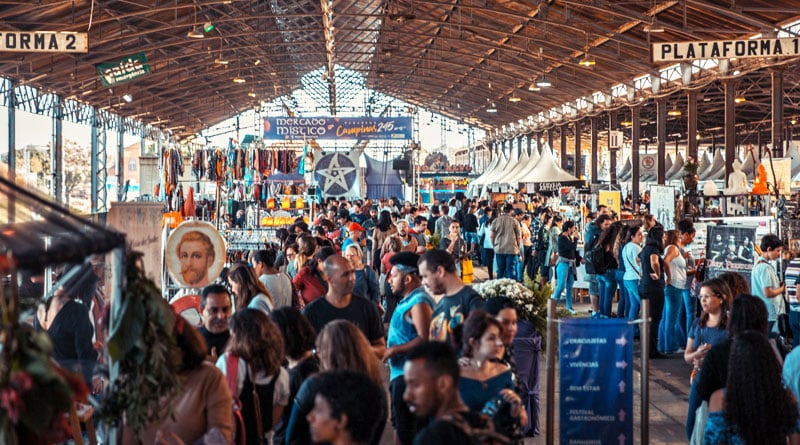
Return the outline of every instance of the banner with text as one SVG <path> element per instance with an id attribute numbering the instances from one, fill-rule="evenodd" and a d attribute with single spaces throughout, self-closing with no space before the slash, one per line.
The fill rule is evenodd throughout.
<path id="1" fill-rule="evenodd" d="M 150 74 L 151 70 L 150 66 L 147 62 L 146 54 L 142 52 L 115 61 L 97 64 L 96 68 L 104 87 L 110 87 L 127 82 L 132 81 Z"/>
<path id="2" fill-rule="evenodd" d="M 88 53 L 88 33 L 82 32 L 35 31 L 0 31 L 0 51 L 17 52 L 48 52 L 71 53 Z"/>
<path id="3" fill-rule="evenodd" d="M 263 120 L 263 139 L 327 139 L 350 140 L 399 139 L 412 140 L 412 117 L 310 117 L 306 118 L 284 117 L 268 117 Z"/>
<path id="4" fill-rule="evenodd" d="M 705 59 L 756 58 L 789 57 L 800 55 L 800 39 L 793 37 L 791 38 L 774 38 L 735 40 L 705 41 L 673 42 L 661 42 L 652 44 L 652 57 L 654 62 L 670 62 Z"/>
<path id="5" fill-rule="evenodd" d="M 706 279 L 714 278 L 725 272 L 735 272 L 741 274 L 749 284 L 755 257 L 755 249 L 756 227 L 720 225 L 709 225 L 706 241 Z"/>
<path id="6" fill-rule="evenodd" d="M 560 444 L 604 443 L 624 445 L 633 443 L 633 330 L 627 320 L 616 320 L 562 319 L 559 329 L 560 352 Z"/>

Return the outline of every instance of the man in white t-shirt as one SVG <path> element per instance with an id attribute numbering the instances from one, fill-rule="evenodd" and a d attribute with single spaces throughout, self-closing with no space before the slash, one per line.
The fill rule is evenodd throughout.
<path id="1" fill-rule="evenodd" d="M 280 271 L 274 267 L 276 254 L 273 250 L 260 250 L 255 252 L 252 259 L 253 269 L 259 280 L 265 287 L 273 298 L 274 302 L 274 309 L 291 306 L 292 302 L 292 284 L 288 274 Z"/>
<path id="2" fill-rule="evenodd" d="M 767 234 L 762 238 L 760 246 L 762 251 L 761 258 L 758 259 L 752 270 L 751 277 L 751 290 L 752 294 L 759 297 L 765 302 L 768 312 L 768 317 L 770 328 L 770 335 L 772 336 L 778 315 L 785 313 L 786 310 L 782 295 L 785 289 L 785 284 L 781 282 L 774 267 L 769 263 L 780 257 L 784 247 L 783 243 L 779 237 L 773 234 Z"/>

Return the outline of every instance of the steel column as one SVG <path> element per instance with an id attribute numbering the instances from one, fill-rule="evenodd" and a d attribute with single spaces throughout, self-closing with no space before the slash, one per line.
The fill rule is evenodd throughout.
<path id="1" fill-rule="evenodd" d="M 726 185 L 729 174 L 733 171 L 732 165 L 735 154 L 735 148 L 736 144 L 735 137 L 735 89 L 736 83 L 731 80 L 723 81 L 724 89 L 724 124 L 725 162 L 725 181 Z"/>
<path id="2" fill-rule="evenodd" d="M 635 204 L 639 200 L 639 182 L 640 178 L 639 167 L 639 154 L 640 134 L 641 130 L 640 126 L 641 122 L 640 115 L 641 110 L 639 104 L 631 107 L 632 120 L 631 118 L 632 126 L 631 128 L 632 132 L 632 147 L 631 154 L 632 172 L 631 183 L 632 181 L 631 191 L 632 199 Z"/>
<path id="3" fill-rule="evenodd" d="M 560 167 L 565 170 L 567 166 L 567 151 L 566 153 L 567 145 L 567 136 L 568 126 L 565 124 L 560 127 L 560 134 L 561 138 L 560 143 L 560 155 L 561 163 Z"/>
<path id="4" fill-rule="evenodd" d="M 530 156 L 531 152 L 531 148 L 532 144 L 533 133 L 529 133 L 525 136 L 527 137 L 526 148 L 527 146 L 526 150 L 529 156 Z"/>
<path id="5" fill-rule="evenodd" d="M 666 123 L 667 117 L 666 102 L 665 98 L 656 99 L 657 115 L 657 183 L 661 185 L 665 184 L 666 135 Z"/>
<path id="6" fill-rule="evenodd" d="M 7 101 L 8 107 L 7 112 L 8 124 L 7 128 L 8 134 L 8 178 L 11 182 L 15 182 L 16 170 L 16 97 L 14 91 L 13 80 L 6 80 L 7 84 Z"/>
<path id="7" fill-rule="evenodd" d="M 575 138 L 575 154 L 574 169 L 575 175 L 579 180 L 583 175 L 583 171 L 581 159 L 582 154 L 581 151 L 581 120 L 576 120 L 574 124 Z"/>
<path id="8" fill-rule="evenodd" d="M 698 158 L 698 140 L 697 138 L 698 132 L 697 121 L 698 123 L 697 104 L 697 91 L 689 91 L 687 94 L 687 151 L 686 155 L 693 157 L 696 161 Z"/>
<path id="9" fill-rule="evenodd" d="M 63 139 L 62 116 L 60 105 L 61 98 L 57 95 L 54 95 L 53 100 L 52 134 L 51 155 L 51 172 L 52 176 L 51 193 L 53 199 L 57 202 L 64 203 L 63 188 Z"/>
<path id="10" fill-rule="evenodd" d="M 608 142 L 607 146 L 609 147 L 609 184 L 617 184 L 617 157 L 618 149 L 610 147 L 611 131 L 615 130 L 614 122 L 616 115 L 616 111 L 608 111 Z M 624 200 L 624 197 L 621 198 Z"/>
<path id="11" fill-rule="evenodd" d="M 93 214 L 98 213 L 103 213 L 108 211 L 107 200 L 107 191 L 106 187 L 107 179 L 107 142 L 105 125 L 97 120 L 96 110 L 93 106 L 90 119 L 91 139 L 91 211 Z"/>
<path id="12" fill-rule="evenodd" d="M 598 172 L 598 119 L 599 118 L 595 117 L 590 118 L 591 134 L 591 152 L 590 156 L 591 172 L 591 183 L 599 183 Z"/>
<path id="13" fill-rule="evenodd" d="M 122 201 L 124 184 L 124 173 L 125 169 L 124 160 L 124 138 L 123 117 L 119 115 L 119 124 L 117 130 L 117 201 Z"/>
<path id="14" fill-rule="evenodd" d="M 783 107 L 783 101 L 784 95 L 783 80 L 784 68 L 769 68 L 772 82 L 771 101 L 772 119 L 771 123 L 772 135 L 772 151 L 773 157 L 783 157 L 783 130 L 782 132 L 784 110 Z M 726 162 L 726 173 L 727 171 L 727 160 Z"/>

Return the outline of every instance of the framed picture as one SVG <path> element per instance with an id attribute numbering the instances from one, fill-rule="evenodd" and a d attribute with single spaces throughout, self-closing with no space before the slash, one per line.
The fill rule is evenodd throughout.
<path id="1" fill-rule="evenodd" d="M 218 278 L 224 266 L 226 259 L 226 251 L 224 241 L 219 232 L 209 223 L 197 221 L 186 221 L 179 225 L 168 237 L 165 255 L 167 264 L 167 269 L 172 279 L 182 287 L 201 288 L 211 283 Z"/>
<path id="2" fill-rule="evenodd" d="M 793 256 L 797 256 L 800 252 L 800 239 L 794 238 L 796 239 L 789 239 L 788 245 L 788 249 L 792 254 Z"/>

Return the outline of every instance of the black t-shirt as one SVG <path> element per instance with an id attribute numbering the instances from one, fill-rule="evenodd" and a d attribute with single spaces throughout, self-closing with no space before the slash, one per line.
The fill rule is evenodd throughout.
<path id="1" fill-rule="evenodd" d="M 436 305 L 433 312 L 430 327 L 430 333 L 429 338 L 433 340 L 447 342 L 455 327 L 463 323 L 466 319 L 472 310 L 480 308 L 482 304 L 482 300 L 479 294 L 470 286 L 465 286 L 453 295 L 443 297 Z"/>
<path id="2" fill-rule="evenodd" d="M 314 356 L 312 356 L 298 363 L 295 367 L 288 370 L 290 393 L 287 406 L 283 411 L 281 418 L 275 426 L 273 443 L 278 444 L 284 444 L 285 438 L 286 430 L 294 403 L 295 398 L 300 388 L 306 379 L 320 371 L 320 367 L 319 360 Z"/>
<path id="3" fill-rule="evenodd" d="M 461 224 L 462 224 L 462 228 L 464 232 L 477 232 L 478 226 L 478 221 L 476 216 L 472 213 L 468 213 L 463 216 Z"/>
<path id="4" fill-rule="evenodd" d="M 370 301 L 353 294 L 349 305 L 344 308 L 337 308 L 330 304 L 324 296 L 315 300 L 306 306 L 304 312 L 305 315 L 318 333 L 328 322 L 339 319 L 347 320 L 355 324 L 362 332 L 371 343 L 385 336 L 384 334 L 383 324 L 376 306 Z"/>
<path id="5" fill-rule="evenodd" d="M 638 289 L 643 298 L 648 294 L 663 292 L 665 286 L 665 282 L 663 273 L 664 269 L 664 265 L 660 250 L 657 245 L 651 243 L 647 243 L 641 252 L 640 257 L 642 268 L 642 275 Z M 651 266 L 650 258 L 653 254 L 657 255 L 660 266 L 661 274 L 657 280 L 653 280 L 649 275 L 654 272 Z"/>
<path id="6" fill-rule="evenodd" d="M 230 336 L 230 332 L 231 331 L 227 330 L 222 333 L 218 334 L 211 333 L 203 326 L 199 327 L 199 331 L 205 340 L 207 345 L 208 350 L 207 351 L 210 356 L 212 348 L 216 348 L 216 352 L 218 356 L 221 356 L 225 350 Z"/>
<path id="7" fill-rule="evenodd" d="M 469 444 L 472 440 L 461 428 L 451 422 L 440 420 L 435 420 L 422 430 L 416 435 L 413 444 L 416 445 L 431 445 L 454 444 Z"/>

